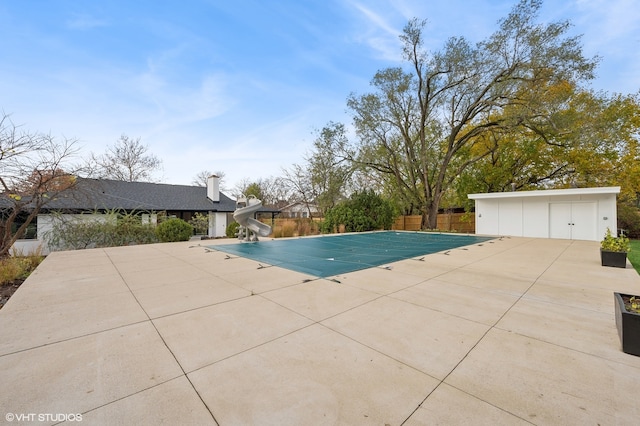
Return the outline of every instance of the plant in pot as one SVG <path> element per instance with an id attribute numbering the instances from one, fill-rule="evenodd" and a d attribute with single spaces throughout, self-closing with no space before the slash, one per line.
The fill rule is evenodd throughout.
<path id="1" fill-rule="evenodd" d="M 627 253 L 630 251 L 630 243 L 628 238 L 623 234 L 619 237 L 614 237 L 608 227 L 604 238 L 601 242 L 601 262 L 602 266 L 608 266 L 626 268 Z"/>
<path id="2" fill-rule="evenodd" d="M 618 333 L 622 346 L 623 352 L 634 355 L 640 356 L 640 297 L 614 292 L 615 316 L 615 320 Z"/>

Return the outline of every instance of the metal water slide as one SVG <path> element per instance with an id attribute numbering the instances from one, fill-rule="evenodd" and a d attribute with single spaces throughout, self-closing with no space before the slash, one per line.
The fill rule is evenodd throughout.
<path id="1" fill-rule="evenodd" d="M 272 228 L 268 225 L 257 220 L 253 216 L 262 206 L 262 201 L 251 195 L 247 197 L 241 196 L 236 203 L 236 209 L 233 215 L 234 219 L 239 223 L 241 227 L 239 235 L 239 239 L 246 241 L 258 241 L 257 235 L 258 236 L 266 237 L 271 234 Z"/>

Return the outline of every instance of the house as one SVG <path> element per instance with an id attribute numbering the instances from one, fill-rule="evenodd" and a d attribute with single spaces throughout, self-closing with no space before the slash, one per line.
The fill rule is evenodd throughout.
<path id="1" fill-rule="evenodd" d="M 598 241 L 602 239 L 608 227 L 615 236 L 617 232 L 617 216 L 616 197 L 621 187 L 601 187 L 599 188 L 583 188 L 523 191 L 476 194 L 468 194 L 469 198 L 475 200 L 475 221 L 477 234 L 582 240 Z"/>
<path id="2" fill-rule="evenodd" d="M 280 209 L 280 216 L 286 218 L 307 218 L 311 216 L 314 217 L 319 217 L 321 214 L 319 207 L 315 204 L 299 202 L 295 202 L 287 205 Z"/>
<path id="3" fill-rule="evenodd" d="M 143 182 L 131 182 L 102 179 L 78 178 L 77 183 L 72 190 L 67 191 L 48 203 L 41 211 L 36 220 L 36 231 L 31 239 L 19 240 L 13 247 L 24 252 L 29 252 L 41 245 L 47 251 L 42 237 L 51 229 L 54 217 L 50 214 L 54 212 L 69 216 L 82 214 L 84 218 L 90 215 L 100 220 L 106 212 L 115 211 L 138 212 L 144 220 L 156 223 L 158 213 L 163 212 L 170 217 L 175 217 L 188 221 L 197 213 L 208 215 L 209 223 L 207 236 L 212 237 L 224 237 L 227 225 L 233 221 L 232 215 L 236 207 L 236 202 L 219 191 L 219 179 L 216 175 L 208 178 L 207 187 Z M 264 207 L 257 213 L 276 215 L 277 210 Z"/>

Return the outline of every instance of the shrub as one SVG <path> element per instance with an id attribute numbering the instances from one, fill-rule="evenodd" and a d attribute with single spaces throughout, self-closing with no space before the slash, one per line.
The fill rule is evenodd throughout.
<path id="1" fill-rule="evenodd" d="M 601 246 L 602 250 L 606 251 L 619 252 L 628 252 L 631 248 L 629 239 L 623 235 L 619 237 L 614 237 L 611 232 L 611 231 L 608 227 L 604 238 L 601 242 Z"/>
<path id="2" fill-rule="evenodd" d="M 131 214 L 119 215 L 116 220 L 115 225 L 109 234 L 110 238 L 106 246 L 121 246 L 135 244 L 147 244 L 157 242 L 157 238 L 155 234 L 155 227 L 150 224 L 143 224 L 139 215 Z"/>
<path id="3" fill-rule="evenodd" d="M 29 275 L 42 261 L 44 257 L 38 254 L 26 256 L 18 256 L 8 257 L 0 260 L 0 285 L 2 285 L 18 280 L 26 279 Z"/>
<path id="4" fill-rule="evenodd" d="M 273 232 L 275 238 L 284 238 L 291 237 L 295 236 L 296 224 L 294 223 L 287 222 L 283 224 L 276 227 L 275 228 Z"/>
<path id="5" fill-rule="evenodd" d="M 239 223 L 234 221 L 229 224 L 226 228 L 226 232 L 225 233 L 227 237 L 232 238 L 237 236 L 240 225 Z"/>
<path id="6" fill-rule="evenodd" d="M 314 235 L 316 229 L 317 230 L 316 224 L 310 219 L 297 219 L 297 230 L 298 236 Z"/>
<path id="7" fill-rule="evenodd" d="M 35 250 L 31 250 L 25 254 L 25 251 L 20 249 L 12 249 L 11 255 L 15 258 L 20 258 L 26 267 L 27 270 L 31 271 L 35 270 L 38 265 L 43 261 L 45 257 L 42 253 L 42 246 L 38 246 Z"/>
<path id="8" fill-rule="evenodd" d="M 0 285 L 6 284 L 23 276 L 27 266 L 22 260 L 22 258 L 16 257 L 11 257 L 0 260 Z"/>
<path id="9" fill-rule="evenodd" d="M 150 224 L 143 224 L 139 215 L 133 211 L 129 213 L 116 211 L 111 211 L 104 214 L 82 215 L 70 217 L 58 214 L 52 224 L 52 229 L 44 236 L 51 250 L 61 250 L 68 249 L 73 250 L 97 247 L 108 247 L 128 245 L 153 243 L 158 241 L 154 226 Z"/>
<path id="10" fill-rule="evenodd" d="M 322 225 L 322 232 L 327 233 L 335 232 L 343 224 L 346 232 L 359 232 L 383 229 L 391 229 L 394 218 L 394 210 L 392 204 L 387 200 L 383 199 L 373 191 L 355 192 L 350 199 L 329 210 L 325 215 L 325 219 Z"/>
<path id="11" fill-rule="evenodd" d="M 617 223 L 618 229 L 623 229 L 627 237 L 634 239 L 640 239 L 640 213 L 636 207 L 625 204 L 619 204 L 617 207 L 617 215 L 618 221 Z"/>
<path id="12" fill-rule="evenodd" d="M 162 242 L 166 242 L 187 241 L 193 234 L 193 226 L 181 219 L 176 218 L 172 218 L 163 222 L 157 226 L 156 231 L 158 237 Z"/>
<path id="13" fill-rule="evenodd" d="M 207 214 L 196 212 L 193 217 L 188 221 L 193 227 L 197 235 L 204 235 L 208 234 L 209 226 L 209 218 Z"/>

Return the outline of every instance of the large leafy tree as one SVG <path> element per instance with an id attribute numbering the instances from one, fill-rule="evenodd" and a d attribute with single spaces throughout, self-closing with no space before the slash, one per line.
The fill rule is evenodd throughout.
<path id="1" fill-rule="evenodd" d="M 456 187 L 458 194 L 458 203 L 463 203 L 468 192 L 497 192 L 512 189 L 530 189 L 550 187 L 621 185 L 623 199 L 635 199 L 640 190 L 640 160 L 638 148 L 638 138 L 640 134 L 640 105 L 637 95 L 610 95 L 577 89 L 566 83 L 560 83 L 549 87 L 538 99 L 538 115 L 530 118 L 515 132 L 498 136 L 494 134 L 474 149 L 490 150 L 490 154 L 469 168 L 461 175 Z"/>
<path id="2" fill-rule="evenodd" d="M 597 61 L 583 57 L 580 38 L 567 36 L 569 22 L 536 23 L 541 0 L 521 0 L 506 18 L 500 20 L 498 30 L 485 40 L 473 45 L 462 37 L 450 38 L 442 50 L 430 53 L 423 46 L 424 22 L 414 19 L 407 24 L 401 36 L 404 57 L 408 66 L 384 69 L 375 74 L 372 82 L 373 92 L 362 95 L 350 95 L 347 106 L 353 112 L 358 141 L 351 152 L 345 150 L 344 155 L 365 166 L 394 188 L 402 203 L 419 211 L 423 217 L 423 228 L 435 228 L 438 208 L 445 194 L 467 168 L 490 155 L 496 146 L 486 141 L 500 142 L 504 136 L 523 126 L 534 117 L 539 116 L 537 97 L 549 86 L 563 81 L 576 84 L 591 77 Z"/>
<path id="3" fill-rule="evenodd" d="M 25 131 L 13 124 L 5 114 L 0 120 L 0 258 L 9 255 L 11 248 L 16 241 L 23 237 L 29 225 L 34 221 L 41 209 L 62 194 L 70 191 L 75 187 L 76 179 L 67 163 L 77 152 L 75 140 L 66 139 L 60 141 L 49 135 Z"/>
<path id="4" fill-rule="evenodd" d="M 602 179 L 603 184 L 616 185 L 621 185 L 621 201 L 637 203 L 640 198 L 640 92 L 634 95 L 614 95 L 609 101 L 602 120 L 612 131 L 616 135 L 615 160 L 612 168 L 613 172 Z"/>

